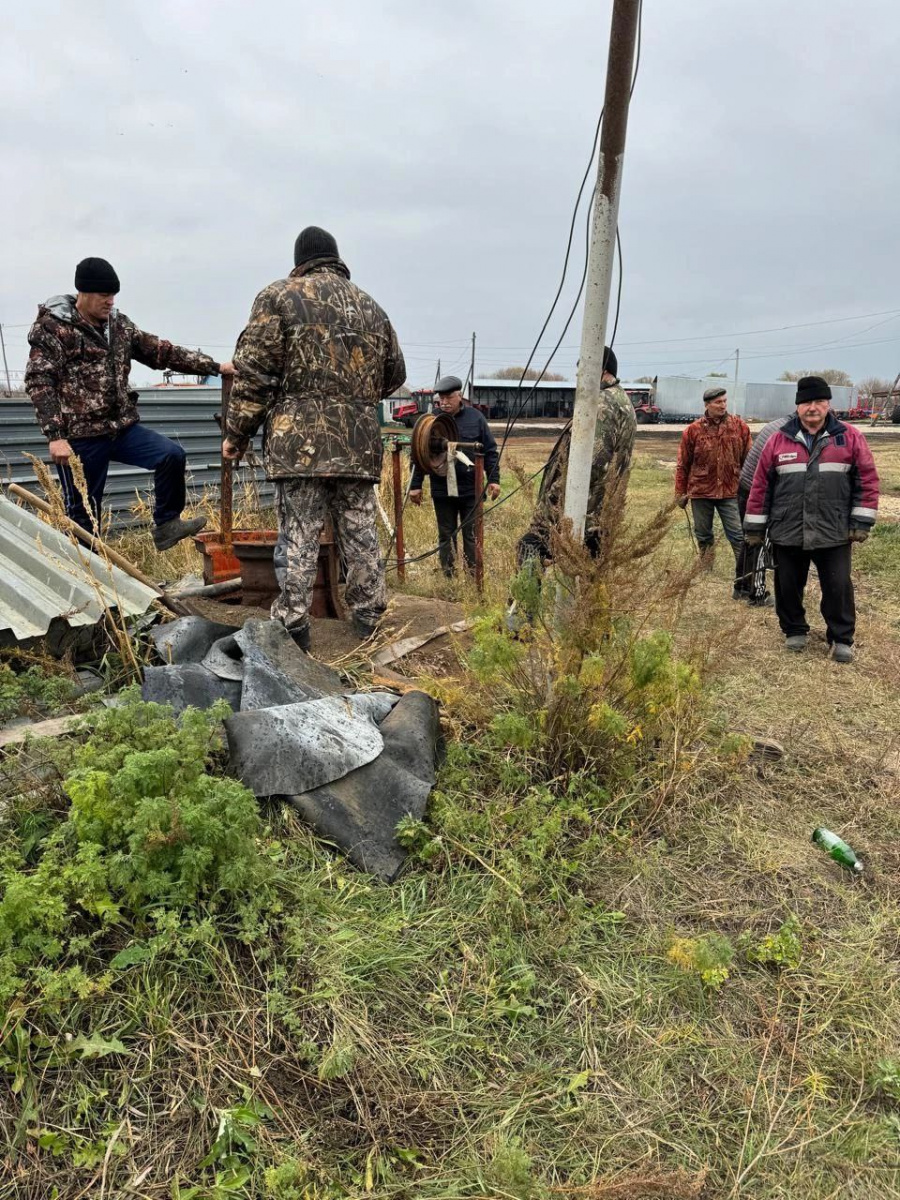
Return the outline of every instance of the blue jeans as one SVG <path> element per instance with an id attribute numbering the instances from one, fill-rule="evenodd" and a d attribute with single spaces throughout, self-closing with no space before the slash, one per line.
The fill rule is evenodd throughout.
<path id="1" fill-rule="evenodd" d="M 137 423 L 116 434 L 68 440 L 74 454 L 81 460 L 86 478 L 89 501 L 99 528 L 102 501 L 110 463 L 114 462 L 154 471 L 154 525 L 160 525 L 179 516 L 185 507 L 186 499 L 185 471 L 186 455 L 182 447 L 166 437 Z M 93 532 L 93 526 L 69 467 L 57 465 L 67 514 L 75 522 L 89 532 Z"/>

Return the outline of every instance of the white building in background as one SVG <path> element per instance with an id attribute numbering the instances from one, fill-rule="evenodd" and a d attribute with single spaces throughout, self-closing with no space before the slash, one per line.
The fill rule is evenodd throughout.
<path id="1" fill-rule="evenodd" d="M 701 415 L 703 411 L 702 397 L 705 390 L 714 386 L 722 386 L 728 391 L 728 410 L 749 420 L 766 421 L 793 413 L 795 408 L 796 384 L 784 382 L 772 383 L 734 382 L 720 377 L 697 379 L 675 376 L 658 378 L 656 382 L 656 404 L 662 412 L 662 419 Z M 858 387 L 832 386 L 832 407 L 839 411 L 850 411 L 858 406 Z"/>

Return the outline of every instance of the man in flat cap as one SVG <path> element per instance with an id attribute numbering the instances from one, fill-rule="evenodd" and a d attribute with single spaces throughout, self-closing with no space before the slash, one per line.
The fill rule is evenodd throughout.
<path id="1" fill-rule="evenodd" d="M 682 509 L 691 503 L 695 535 L 704 568 L 711 571 L 714 557 L 713 517 L 717 511 L 726 536 L 735 554 L 736 563 L 740 562 L 743 540 L 737 497 L 741 468 L 751 446 L 749 426 L 739 416 L 727 413 L 727 393 L 724 387 L 714 386 L 703 393 L 704 415 L 690 424 L 682 435 L 676 467 L 675 492 Z M 749 598 L 749 590 L 745 581 L 735 576 L 733 597 L 741 601 Z"/>
<path id="2" fill-rule="evenodd" d="M 373 298 L 352 282 L 333 235 L 314 225 L 303 230 L 294 243 L 294 267 L 289 276 L 264 288 L 256 298 L 234 355 L 237 375 L 227 414 L 223 456 L 238 461 L 263 422 L 266 475 L 275 481 L 280 550 L 284 557 L 284 582 L 270 614 L 287 628 L 297 645 L 307 651 L 310 646 L 309 609 L 317 571 L 320 535 L 328 512 L 332 519 L 346 575 L 345 599 L 358 637 L 370 638 L 387 605 L 385 574 L 377 537 L 374 483 L 380 479 L 383 451 L 377 405 L 404 383 L 407 372 L 396 334 L 386 314 Z"/>
<path id="3" fill-rule="evenodd" d="M 154 471 L 153 543 L 163 552 L 203 528 L 206 518 L 180 519 L 186 503 L 186 455 L 181 445 L 141 424 L 137 406 L 138 392 L 128 389 L 132 359 L 152 368 L 202 375 L 232 374 L 234 367 L 139 330 L 129 318 L 113 307 L 121 284 L 112 266 L 103 258 L 83 259 L 75 269 L 75 294 L 56 295 L 42 305 L 27 337 L 31 348 L 24 382 L 61 481 L 67 515 L 89 533 L 100 525 L 101 504 L 111 461 Z M 90 513 L 75 485 L 69 462 L 74 455 L 80 459 L 86 480 Z"/>
<path id="4" fill-rule="evenodd" d="M 776 611 L 788 651 L 803 652 L 809 632 L 803 601 L 810 565 L 815 564 L 821 588 L 821 612 L 826 624 L 827 640 L 837 663 L 852 662 L 856 617 L 851 568 L 851 544 L 865 542 L 876 520 L 879 496 L 879 479 L 872 454 L 864 434 L 838 419 L 830 409 L 831 389 L 822 377 L 810 376 L 798 380 L 795 416 L 772 434 L 762 451 L 754 476 L 744 519 L 745 536 L 750 544 L 760 546 L 767 532 L 774 550 Z"/>
<path id="5" fill-rule="evenodd" d="M 429 473 L 430 487 L 438 528 L 440 565 L 446 577 L 453 577 L 457 548 L 457 534 L 461 533 L 467 570 L 474 571 L 476 553 L 474 519 L 477 503 L 473 465 L 457 460 L 455 467 L 457 496 L 449 495 L 447 477 Z M 480 442 L 484 448 L 485 473 L 489 499 L 496 499 L 500 494 L 499 471 L 499 456 L 495 439 L 483 414 L 464 401 L 461 379 L 449 374 L 439 380 L 435 388 L 440 411 L 455 418 L 459 442 Z M 421 505 L 425 472 L 416 465 L 413 470 L 409 499 L 415 505 Z"/>

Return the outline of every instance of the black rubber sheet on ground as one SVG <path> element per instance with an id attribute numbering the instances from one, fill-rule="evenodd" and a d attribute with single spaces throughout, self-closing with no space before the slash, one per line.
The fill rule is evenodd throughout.
<path id="1" fill-rule="evenodd" d="M 151 635 L 158 653 L 168 666 L 147 668 L 142 694 L 144 699 L 171 704 L 179 712 L 189 705 L 207 709 L 218 699 L 226 699 L 235 711 L 249 711 L 342 695 L 346 691 L 338 673 L 301 651 L 281 624 L 270 620 L 250 620 L 239 630 L 194 615 L 159 626 Z"/>
<path id="2" fill-rule="evenodd" d="M 342 695 L 346 690 L 338 673 L 300 650 L 280 623 L 269 620 L 250 620 L 235 635 L 235 641 L 243 654 L 244 670 L 244 696 L 241 706 L 242 711 Z"/>
<path id="3" fill-rule="evenodd" d="M 235 632 L 232 627 L 197 616 L 187 616 L 153 627 L 150 635 L 159 656 L 163 662 L 172 664 L 201 663 L 213 644 L 222 638 Z"/>
<path id="4" fill-rule="evenodd" d="M 334 782 L 301 795 L 291 795 L 287 799 L 320 836 L 341 848 L 356 866 L 389 882 L 397 877 L 407 854 L 395 837 L 396 826 L 404 816 L 422 819 L 434 781 L 441 741 L 438 704 L 424 692 L 405 693 L 379 728 L 385 747 L 377 758 Z"/>
<path id="5" fill-rule="evenodd" d="M 356 866 L 388 881 L 395 879 L 407 855 L 395 836 L 396 825 L 406 815 L 421 820 L 434 782 L 440 739 L 438 704 L 423 692 L 409 692 L 398 701 L 391 693 L 348 693 L 338 673 L 302 652 L 278 621 L 250 619 L 239 631 L 198 617 L 186 617 L 160 627 L 152 634 L 160 656 L 172 665 L 146 667 L 142 693 L 145 700 L 169 704 L 179 713 L 189 706 L 207 709 L 218 699 L 225 699 L 235 714 L 225 722 L 233 772 L 258 797 L 285 796 L 320 836 L 342 849 Z"/>
<path id="6" fill-rule="evenodd" d="M 335 781 L 378 757 L 384 748 L 379 726 L 397 702 L 397 697 L 389 693 L 362 693 L 294 703 L 239 713 L 224 721 L 230 752 L 230 769 L 259 798 L 310 790 Z"/>
<path id="7" fill-rule="evenodd" d="M 176 665 L 145 667 L 142 689 L 142 698 L 146 701 L 170 705 L 177 714 L 189 707 L 207 710 L 218 700 L 225 699 L 234 711 L 239 707 L 241 696 L 241 682 L 220 679 L 198 663 L 185 663 Z"/>

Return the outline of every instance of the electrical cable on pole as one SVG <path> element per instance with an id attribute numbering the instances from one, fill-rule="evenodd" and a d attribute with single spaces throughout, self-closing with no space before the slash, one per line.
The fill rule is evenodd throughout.
<path id="1" fill-rule="evenodd" d="M 564 516 L 572 521 L 574 536 L 583 541 L 589 492 L 596 422 L 601 398 L 605 340 L 614 259 L 631 87 L 640 13 L 640 0 L 614 0 L 611 27 L 603 121 L 600 141 L 583 324 L 564 503 Z"/>
<path id="2" fill-rule="evenodd" d="M 513 426 L 522 414 L 527 404 L 557 353 L 579 306 L 587 275 L 590 252 L 592 209 L 596 194 L 596 184 L 588 206 L 584 268 L 579 288 L 562 331 L 543 368 L 529 391 L 514 410 L 508 414 L 506 427 L 499 451 L 501 459 Z M 576 218 L 584 190 L 596 152 L 604 114 L 601 108 L 594 136 L 590 157 L 577 196 L 572 215 L 561 281 L 552 305 L 530 354 L 517 388 L 517 395 L 521 394 L 525 373 L 536 353 L 560 297 L 567 273 Z M 638 21 L 634 67 L 629 90 L 629 99 L 633 96 L 640 68 L 642 45 L 642 0 L 638 0 Z M 619 271 L 615 322 L 609 345 L 613 346 L 618 325 L 621 302 L 623 279 L 623 266 L 620 233 L 616 228 L 616 241 L 618 253 Z"/>
<path id="3" fill-rule="evenodd" d="M 469 387 L 469 400 L 470 404 L 474 404 L 475 357 L 476 334 L 473 330 L 472 336 L 471 347 L 470 382 Z"/>
<path id="4" fill-rule="evenodd" d="M 5 394 L 7 398 L 11 397 L 12 390 L 8 365 L 2 324 L 0 324 L 0 348 L 2 351 L 3 366 L 5 372 L 7 389 Z"/>

